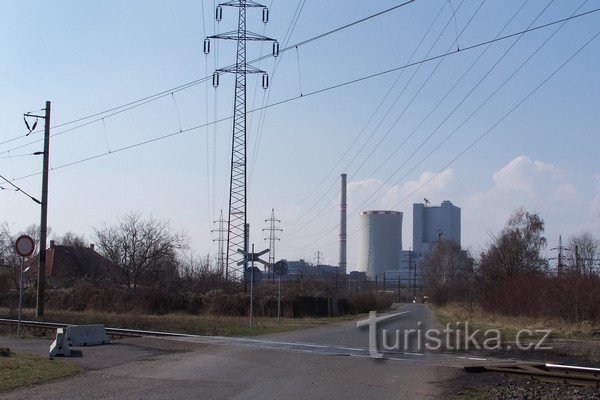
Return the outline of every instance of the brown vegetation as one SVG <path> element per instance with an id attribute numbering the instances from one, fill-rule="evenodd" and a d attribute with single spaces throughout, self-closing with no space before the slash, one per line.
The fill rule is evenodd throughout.
<path id="1" fill-rule="evenodd" d="M 453 301 L 460 301 L 470 313 L 480 310 L 491 315 L 515 316 L 578 324 L 600 321 L 600 279 L 597 256 L 600 252 L 600 243 L 592 234 L 586 233 L 574 236 L 569 243 L 570 250 L 559 261 L 556 269 L 550 269 L 548 260 L 541 254 L 547 241 L 544 235 L 544 220 L 537 215 L 518 208 L 513 214 L 500 234 L 492 237 L 490 242 L 481 253 L 472 272 L 460 278 L 454 273 L 459 264 L 456 258 L 459 249 L 452 249 L 447 246 L 438 246 L 427 259 L 430 274 L 425 273 L 426 287 L 433 302 L 440 305 Z"/>

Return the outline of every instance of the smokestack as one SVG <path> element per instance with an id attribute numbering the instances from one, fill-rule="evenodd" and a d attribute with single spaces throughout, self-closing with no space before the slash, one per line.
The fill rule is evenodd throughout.
<path id="1" fill-rule="evenodd" d="M 347 264 L 346 252 L 347 246 L 347 232 L 346 225 L 347 203 L 346 194 L 347 174 L 341 174 L 341 193 L 340 216 L 340 249 L 339 266 L 346 274 Z"/>

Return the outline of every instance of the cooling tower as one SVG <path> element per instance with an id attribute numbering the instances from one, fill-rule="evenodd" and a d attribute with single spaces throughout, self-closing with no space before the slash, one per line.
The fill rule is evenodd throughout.
<path id="1" fill-rule="evenodd" d="M 375 275 L 382 274 L 385 270 L 394 269 L 398 269 L 400 265 L 400 255 L 402 248 L 402 219 L 403 213 L 396 211 L 365 211 L 360 213 L 361 237 L 358 256 L 357 271 L 366 272 L 368 278 L 375 279 Z"/>

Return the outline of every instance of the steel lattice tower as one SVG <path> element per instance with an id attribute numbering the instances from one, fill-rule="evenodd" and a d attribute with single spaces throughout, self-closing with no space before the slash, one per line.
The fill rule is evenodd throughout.
<path id="1" fill-rule="evenodd" d="M 277 56 L 279 49 L 276 40 L 246 30 L 246 7 L 262 7 L 264 24 L 268 21 L 268 8 L 251 0 L 235 0 L 222 3 L 216 8 L 216 18 L 218 22 L 222 19 L 222 6 L 237 7 L 239 11 L 238 26 L 237 33 L 236 31 L 210 36 L 205 40 L 204 49 L 206 54 L 210 49 L 210 39 L 237 40 L 236 64 L 232 67 L 217 69 L 213 76 L 213 85 L 218 87 L 219 73 L 235 73 L 235 86 L 232 149 L 228 222 L 227 237 L 227 248 L 225 266 L 225 275 L 227 280 L 231 275 L 239 276 L 245 266 L 238 266 L 237 262 L 243 260 L 245 256 L 237 251 L 242 250 L 247 253 L 246 229 L 247 219 L 247 176 L 246 169 L 247 165 L 246 130 L 246 74 L 263 73 L 263 89 L 268 85 L 268 78 L 265 72 L 246 63 L 246 44 L 247 40 L 256 41 L 273 41 L 273 55 Z"/>
<path id="2" fill-rule="evenodd" d="M 281 222 L 281 220 L 275 218 L 274 209 L 272 209 L 272 213 L 270 218 L 265 220 L 265 222 L 269 223 L 269 227 L 262 230 L 269 232 L 269 236 L 263 240 L 269 240 L 269 250 L 270 248 L 269 257 L 269 278 L 271 278 L 271 273 L 274 265 L 276 261 L 275 248 L 275 243 L 281 239 L 277 237 L 277 232 L 282 232 L 283 230 L 277 227 L 276 224 Z"/>
<path id="3" fill-rule="evenodd" d="M 227 231 L 225 228 L 225 221 L 223 217 L 223 211 L 221 210 L 219 219 L 213 222 L 218 225 L 217 229 L 212 230 L 212 232 L 218 232 L 218 237 L 212 241 L 218 242 L 217 259 L 217 268 L 220 273 L 225 273 L 225 252 L 224 245 L 226 240 L 224 235 Z"/>

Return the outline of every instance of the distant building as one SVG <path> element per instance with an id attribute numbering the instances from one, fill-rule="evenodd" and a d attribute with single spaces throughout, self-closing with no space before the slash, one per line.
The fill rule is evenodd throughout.
<path id="1" fill-rule="evenodd" d="M 348 274 L 348 278 L 351 280 L 356 281 L 365 281 L 367 278 L 367 276 L 365 272 L 356 271 L 352 271 Z"/>
<path id="2" fill-rule="evenodd" d="M 450 202 L 450 201 L 446 200 L 439 206 L 430 206 L 420 203 L 413 204 L 413 243 L 412 250 L 401 251 L 400 258 L 400 268 L 397 277 L 405 285 L 414 289 L 417 288 L 417 292 L 422 290 L 423 281 L 422 276 L 423 267 L 422 262 L 426 254 L 441 240 L 449 240 L 461 246 L 461 209 Z"/>
<path id="3" fill-rule="evenodd" d="M 423 257 L 429 247 L 441 240 L 449 240 L 454 241 L 457 245 L 461 246 L 461 209 L 453 205 L 450 201 L 446 200 L 439 206 L 425 206 L 425 204 L 413 204 L 413 242 L 412 251 L 419 257 Z"/>
<path id="4" fill-rule="evenodd" d="M 49 288 L 70 287 L 77 281 L 86 280 L 93 283 L 100 283 L 110 281 L 115 281 L 118 272 L 114 264 L 95 251 L 93 243 L 90 247 L 80 246 L 71 246 L 55 245 L 54 241 L 50 241 L 50 246 L 46 251 L 46 267 L 45 272 L 47 284 Z M 38 256 L 36 256 L 26 262 L 26 266 L 31 268 L 27 271 L 27 278 L 33 282 L 37 281 L 38 267 Z"/>
<path id="5" fill-rule="evenodd" d="M 397 269 L 400 264 L 400 256 L 402 249 L 402 223 L 403 213 L 398 211 L 363 211 L 360 215 L 361 237 L 359 248 L 357 266 L 357 271 L 364 272 L 368 278 L 373 280 L 376 276 L 384 273 L 384 271 L 391 269 Z"/>
<path id="6" fill-rule="evenodd" d="M 323 264 L 315 265 L 304 260 L 300 259 L 301 260 L 282 260 L 287 263 L 288 269 L 287 274 L 282 276 L 282 280 L 289 280 L 298 279 L 301 275 L 308 276 L 312 276 L 317 279 L 321 279 L 338 275 L 345 275 L 345 268 L 338 266 L 327 265 Z M 263 278 L 268 279 L 268 273 L 263 271 Z"/>

